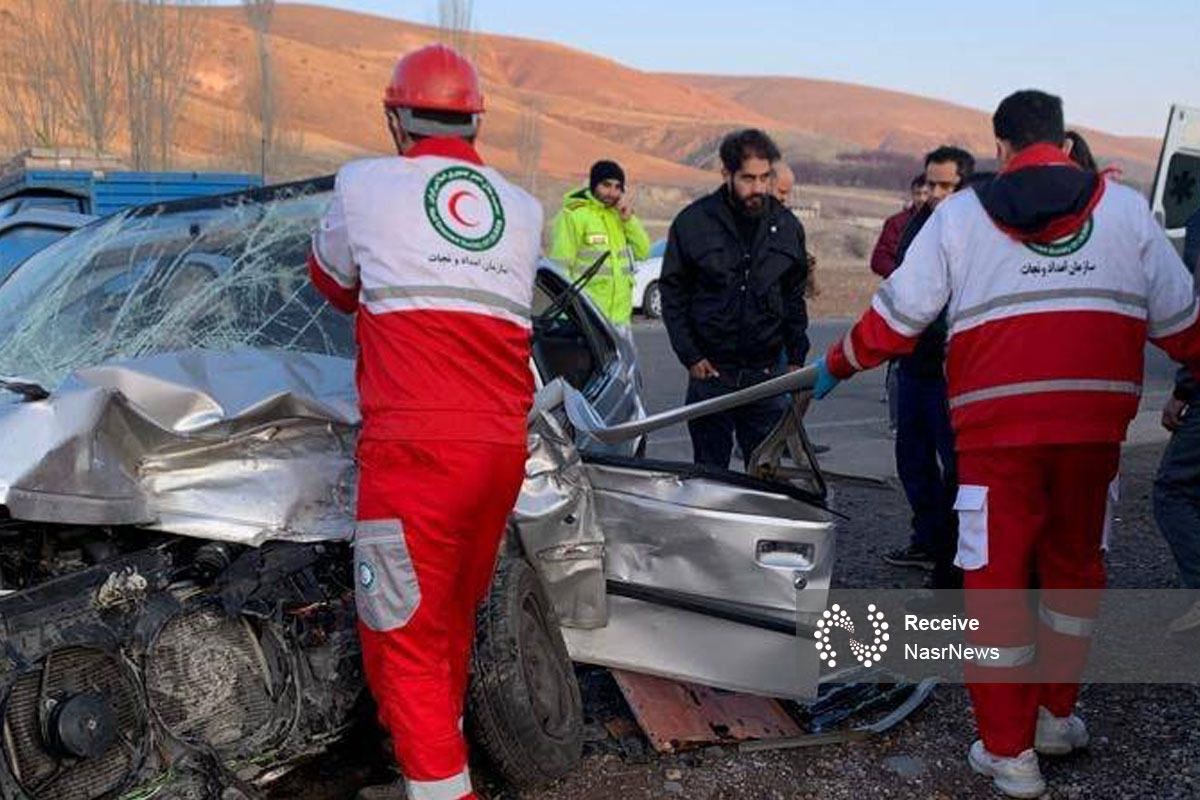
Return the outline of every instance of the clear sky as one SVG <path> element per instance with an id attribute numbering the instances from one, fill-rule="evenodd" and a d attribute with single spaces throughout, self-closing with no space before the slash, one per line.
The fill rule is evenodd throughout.
<path id="1" fill-rule="evenodd" d="M 988 110 L 1011 89 L 1041 87 L 1064 97 L 1069 121 L 1123 134 L 1161 137 L 1171 101 L 1200 106 L 1200 0 L 1002 0 L 985 3 L 974 0 L 750 0 L 588 0 L 474 0 L 474 29 L 549 40 L 605 56 L 641 69 L 724 74 L 768 74 L 832 79 L 906 91 Z M 436 23 L 438 0 L 308 0 L 318 3 L 424 23 Z"/>

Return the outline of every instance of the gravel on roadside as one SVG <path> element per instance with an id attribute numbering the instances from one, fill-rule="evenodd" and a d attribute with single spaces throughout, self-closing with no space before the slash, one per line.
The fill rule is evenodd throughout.
<path id="1" fill-rule="evenodd" d="M 889 733 L 862 742 L 808 749 L 740 754 L 735 747 L 711 747 L 669 756 L 656 756 L 641 742 L 615 743 L 596 723 L 580 769 L 551 786 L 519 793 L 499 785 L 482 769 L 478 775 L 484 796 L 496 800 L 736 800 L 861 800 L 865 798 L 918 798 L 934 800 L 993 800 L 998 796 L 988 780 L 975 775 L 965 763 L 966 750 L 975 736 L 966 689 L 961 686 L 939 686 L 929 702 Z M 1042 759 L 1051 800 L 1179 799 L 1200 797 L 1200 686 L 1093 685 L 1084 687 L 1079 708 L 1093 735 L 1090 749 L 1061 760 Z M 850 518 L 840 525 L 835 586 L 898 588 L 920 586 L 924 572 L 890 567 L 880 556 L 907 541 L 909 510 L 899 489 L 876 489 L 838 484 L 834 506 Z M 1122 462 L 1122 487 L 1109 554 L 1110 585 L 1123 588 L 1170 588 L 1176 586 L 1175 564 L 1153 521 L 1149 495 L 1162 446 L 1128 447 Z M 271 798 L 348 799 L 365 779 L 386 775 L 370 746 L 342 747 L 272 788 Z M 584 692 L 589 713 L 612 709 L 612 693 L 598 689 Z"/>
<path id="2" fill-rule="evenodd" d="M 498 795 L 513 800 L 648 800 L 683 796 L 692 800 L 731 800 L 738 798 L 830 800 L 872 798 L 989 799 L 999 797 L 988 780 L 975 775 L 966 764 L 966 750 L 975 736 L 966 689 L 960 685 L 939 686 L 929 703 L 887 734 L 864 742 L 813 749 L 741 754 L 734 748 L 711 748 L 695 753 L 649 758 L 638 764 L 609 753 L 588 756 L 577 772 L 547 789 Z M 1200 686 L 1091 685 L 1083 688 L 1079 712 L 1089 724 L 1093 744 L 1087 751 L 1059 760 L 1041 759 L 1049 787 L 1047 798 L 1070 800 L 1200 798 Z M 893 568 L 881 559 L 882 554 L 906 542 L 910 515 L 901 491 L 837 485 L 835 507 L 850 518 L 840 526 L 835 582 L 837 586 L 896 588 L 921 586 L 922 571 Z M 1122 485 L 1109 556 L 1110 586 L 1125 588 L 1171 588 L 1177 586 L 1174 562 L 1152 519 L 1150 492 L 1162 446 L 1128 447 L 1122 460 Z M 666 781 L 666 771 L 676 769 L 683 773 L 678 781 Z"/>

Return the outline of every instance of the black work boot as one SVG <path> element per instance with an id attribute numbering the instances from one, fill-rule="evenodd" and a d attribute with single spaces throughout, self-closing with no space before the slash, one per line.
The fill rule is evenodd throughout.
<path id="1" fill-rule="evenodd" d="M 954 590 L 932 590 L 907 600 L 904 605 L 906 612 L 922 617 L 937 617 L 958 615 L 964 613 L 964 594 L 962 589 Z"/>
<path id="2" fill-rule="evenodd" d="M 364 787 L 358 790 L 354 800 L 407 800 L 408 797 L 403 779 L 390 783 Z"/>
<path id="3" fill-rule="evenodd" d="M 933 570 L 936 562 L 935 554 L 925 547 L 909 544 L 911 545 L 891 551 L 881 556 L 885 561 L 895 566 L 914 567 L 926 570 Z"/>

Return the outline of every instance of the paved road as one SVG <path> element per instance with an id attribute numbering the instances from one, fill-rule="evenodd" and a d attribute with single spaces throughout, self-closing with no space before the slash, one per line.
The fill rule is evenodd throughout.
<path id="1" fill-rule="evenodd" d="M 879 369 L 858 376 L 843 385 L 826 401 L 814 404 L 807 418 L 808 428 L 814 441 L 831 446 L 830 451 L 822 456 L 822 465 L 834 471 L 875 476 L 894 476 L 893 441 L 887 435 L 886 406 L 882 403 L 884 370 Z M 650 414 L 682 404 L 687 374 L 671 351 L 665 329 L 658 321 L 638 320 L 633 327 L 643 374 L 645 400 Z M 1158 424 L 1159 412 L 1171 389 L 1174 366 L 1159 350 L 1148 347 L 1146 379 L 1141 411 L 1131 428 L 1131 443 L 1161 442 L 1167 436 Z M 675 460 L 690 460 L 691 449 L 685 426 L 680 425 L 653 433 L 648 448 L 648 456 Z M 814 355 L 822 352 L 849 327 L 850 319 L 814 321 L 810 329 Z"/>

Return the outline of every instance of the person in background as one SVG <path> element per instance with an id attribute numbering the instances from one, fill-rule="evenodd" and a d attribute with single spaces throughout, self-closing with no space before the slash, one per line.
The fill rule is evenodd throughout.
<path id="1" fill-rule="evenodd" d="M 776 174 L 774 194 L 779 203 L 786 209 L 794 213 L 793 198 L 795 183 L 795 173 L 785 160 L 781 160 L 776 166 Z M 812 299 L 819 294 L 816 279 L 817 257 L 810 251 L 806 251 L 806 257 L 808 271 L 804 294 L 806 299 Z"/>
<path id="2" fill-rule="evenodd" d="M 1172 435 L 1161 460 L 1153 488 L 1153 503 L 1155 518 L 1160 531 L 1170 546 L 1178 567 L 1182 585 L 1193 593 L 1193 604 L 1169 624 L 1171 634 L 1180 634 L 1200 629 L 1200 387 L 1188 368 L 1182 367 L 1177 373 L 1174 391 L 1162 411 L 1162 424 Z M 1184 254 L 1185 262 L 1195 276 L 1200 269 L 1200 207 L 1187 221 Z"/>
<path id="3" fill-rule="evenodd" d="M 870 263 L 871 271 L 885 280 L 897 266 L 897 252 L 902 235 L 911 220 L 926 203 L 930 194 L 925 172 L 915 175 L 910 182 L 910 194 L 909 201 L 902 209 L 885 220 L 881 233 L 872 252 Z"/>
<path id="4" fill-rule="evenodd" d="M 1069 129 L 1065 135 L 1065 145 L 1068 156 L 1083 169 L 1092 172 L 1098 171 L 1098 165 L 1086 140 L 1080 133 Z"/>
<path id="5" fill-rule="evenodd" d="M 898 249 L 902 235 L 910 222 L 928 200 L 929 190 L 925 178 L 925 172 L 920 172 L 910 182 L 910 201 L 898 212 L 885 220 L 881 233 L 872 252 L 870 263 L 871 270 L 881 278 L 886 279 L 896 266 Z M 888 408 L 889 431 L 892 436 L 896 435 L 898 420 L 898 406 L 897 375 L 895 362 L 888 362 L 885 380 L 885 393 L 884 400 Z"/>
<path id="6" fill-rule="evenodd" d="M 775 173 L 774 196 L 787 211 L 795 213 L 793 204 L 795 184 L 795 174 L 787 161 L 781 158 L 776 166 Z M 817 266 L 817 257 L 806 249 L 807 275 L 805 283 L 804 296 L 807 301 L 817 295 L 815 271 Z M 811 402 L 811 394 L 805 393 L 798 401 L 798 408 L 801 416 L 806 414 Z M 787 353 L 781 350 L 779 368 L 784 371 L 787 367 Z M 828 451 L 829 446 L 813 443 L 814 448 L 817 453 Z M 735 456 L 739 455 L 738 449 L 735 445 Z M 793 401 L 797 396 L 793 395 Z"/>
<path id="7" fill-rule="evenodd" d="M 883 559 L 896 566 L 917 567 L 934 571 L 931 587 L 937 589 L 959 588 L 960 577 L 953 567 L 957 530 L 953 506 L 957 485 L 953 433 L 951 428 L 945 375 L 946 319 L 940 315 L 921 335 L 913 352 L 895 360 L 898 421 L 895 449 L 896 469 L 913 513 L 910 545 L 885 553 Z M 902 234 L 897 250 L 898 264 L 903 264 L 909 247 L 939 205 L 948 197 L 966 187 L 973 175 L 975 161 L 971 154 L 954 146 L 942 146 L 927 154 L 925 179 L 930 193 L 924 205 L 918 209 Z"/>
<path id="8" fill-rule="evenodd" d="M 778 202 L 786 209 L 791 210 L 793 205 L 792 198 L 795 187 L 795 174 L 786 160 L 782 159 L 776 164 L 773 193 Z"/>
<path id="9" fill-rule="evenodd" d="M 604 253 L 609 253 L 606 261 L 586 285 L 585 290 L 622 336 L 633 344 L 631 321 L 633 303 L 634 263 L 649 257 L 650 240 L 641 222 L 635 214 L 624 170 L 614 161 L 600 160 L 590 168 L 588 186 L 568 192 L 564 197 L 562 209 L 553 220 L 549 258 L 559 264 L 573 280 L 581 275 Z"/>

